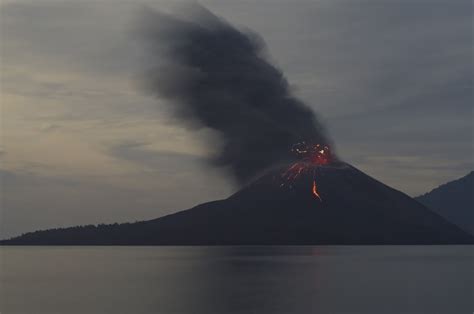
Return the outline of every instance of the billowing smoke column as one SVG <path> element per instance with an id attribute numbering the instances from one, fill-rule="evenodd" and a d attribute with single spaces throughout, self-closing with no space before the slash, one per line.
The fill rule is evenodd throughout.
<path id="1" fill-rule="evenodd" d="M 303 103 L 292 95 L 287 81 L 282 72 L 267 60 L 265 42 L 253 32 L 239 30 L 201 6 L 196 6 L 190 17 L 183 19 L 157 12 L 144 13 L 142 30 L 153 58 L 149 60 L 147 73 L 145 78 L 147 88 L 161 98 L 167 98 L 175 114 L 185 122 L 210 128 L 221 134 L 220 152 L 212 159 L 213 164 L 226 167 L 239 183 L 244 183 L 267 168 L 284 163 L 291 162 L 294 157 L 290 150 L 295 143 L 302 142 L 329 145 L 328 140 L 314 113 Z"/>

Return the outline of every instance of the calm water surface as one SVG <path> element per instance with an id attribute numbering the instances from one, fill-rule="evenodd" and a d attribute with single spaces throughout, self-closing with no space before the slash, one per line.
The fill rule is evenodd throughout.
<path id="1" fill-rule="evenodd" d="M 153 313 L 259 313 L 450 313 L 473 313 L 474 246 L 340 246 L 264 247 L 0 247 L 1 265 L 0 279 L 1 287 L 0 310 L 1 314 L 16 313 L 124 313 L 130 314 Z"/>

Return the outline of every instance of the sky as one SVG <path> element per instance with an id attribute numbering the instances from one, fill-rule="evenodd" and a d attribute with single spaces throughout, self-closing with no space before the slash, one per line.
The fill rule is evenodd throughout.
<path id="1" fill-rule="evenodd" d="M 212 167 L 205 161 L 216 149 L 219 136 L 206 128 L 190 128 L 171 115 L 165 103 L 143 91 L 140 80 L 148 59 L 137 31 L 141 9 L 176 12 L 176 1 L 97 1 L 1 0 L 0 5 L 0 39 L 1 137 L 0 150 L 1 208 L 0 239 L 39 229 L 86 224 L 120 222 L 150 219 L 191 207 L 203 202 L 227 197 L 238 189 L 223 169 Z M 420 195 L 445 182 L 463 176 L 473 169 L 473 84 L 472 2 L 460 0 L 380 0 L 240 1 L 199 1 L 208 9 L 240 28 L 255 31 L 265 40 L 273 63 L 284 72 L 296 96 L 317 112 L 333 140 L 340 157 L 375 178 L 411 196 Z"/>

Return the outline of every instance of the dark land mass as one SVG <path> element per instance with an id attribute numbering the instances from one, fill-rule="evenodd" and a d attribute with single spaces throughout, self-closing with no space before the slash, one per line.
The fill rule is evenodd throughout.
<path id="1" fill-rule="evenodd" d="M 322 202 L 311 193 L 313 175 L 305 175 L 294 182 L 291 189 L 288 185 L 281 187 L 281 169 L 270 172 L 251 183 L 227 199 L 205 203 L 190 209 L 156 219 L 142 222 L 93 226 L 84 226 L 31 232 L 12 239 L 1 241 L 5 245 L 320 245 L 433 244 L 474 244 L 473 237 L 405 194 L 387 186 L 345 163 L 340 162 L 316 168 L 316 179 Z"/>
<path id="2" fill-rule="evenodd" d="M 425 194 L 418 197 L 416 199 L 423 204 L 449 221 L 455 224 L 472 235 L 474 235 L 474 173 L 472 170 L 469 174 L 457 180 L 452 181 L 442 185 Z"/>

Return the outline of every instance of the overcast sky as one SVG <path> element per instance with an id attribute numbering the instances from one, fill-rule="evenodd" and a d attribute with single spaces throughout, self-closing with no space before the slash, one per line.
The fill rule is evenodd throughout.
<path id="1" fill-rule="evenodd" d="M 219 169 L 210 168 L 204 160 L 214 148 L 208 138 L 216 135 L 204 129 L 187 129 L 168 114 L 163 103 L 143 92 L 138 80 L 146 59 L 135 29 L 144 3 L 107 0 L 87 1 L 2 0 L 0 10 L 2 141 L 0 146 L 2 191 L 0 238 L 36 229 L 89 223 L 134 221 L 152 218 L 230 195 L 236 188 Z M 250 1 L 201 1 L 207 8 L 241 28 L 248 28 L 260 34 L 267 43 L 273 62 L 285 73 L 297 96 L 318 112 L 332 137 L 341 158 L 383 182 L 412 196 L 426 192 L 442 183 L 462 176 L 473 169 L 473 123 L 472 4 L 471 0 L 378 0 Z M 148 7 L 168 11 L 173 8 L 172 1 L 146 1 Z"/>

